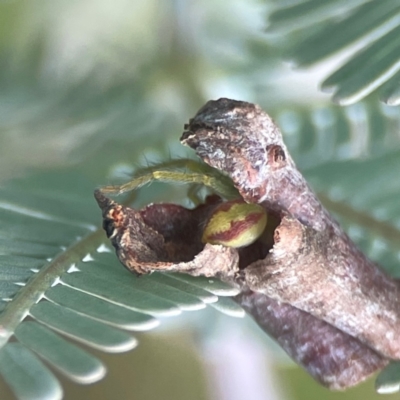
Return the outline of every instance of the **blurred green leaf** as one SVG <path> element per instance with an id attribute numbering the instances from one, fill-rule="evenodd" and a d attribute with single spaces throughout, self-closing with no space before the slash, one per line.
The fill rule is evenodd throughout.
<path id="1" fill-rule="evenodd" d="M 391 0 L 374 1 L 362 0 L 347 2 L 340 0 L 329 1 L 313 0 L 302 0 L 294 4 L 279 6 L 269 15 L 270 31 L 292 30 L 296 29 L 295 33 L 287 35 L 285 56 L 294 61 L 298 66 L 303 67 L 312 65 L 343 50 L 347 50 L 350 55 L 340 68 L 339 68 L 322 83 L 322 90 L 335 90 L 333 100 L 339 104 L 344 105 L 354 104 L 385 84 L 384 88 L 380 90 L 381 98 L 387 105 L 396 105 L 400 104 L 398 89 L 400 65 L 398 36 L 399 32 L 400 4 Z"/>

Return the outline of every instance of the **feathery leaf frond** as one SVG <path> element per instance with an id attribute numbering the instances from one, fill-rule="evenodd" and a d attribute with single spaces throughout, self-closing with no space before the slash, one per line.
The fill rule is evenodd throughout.
<path id="1" fill-rule="evenodd" d="M 64 178 L 56 182 L 49 180 L 46 174 L 11 182 L 0 190 L 0 266 L 1 329 L 0 344 L 0 372 L 19 398 L 61 398 L 62 389 L 56 377 L 41 360 L 45 360 L 63 375 L 78 383 L 90 383 L 102 378 L 106 369 L 98 359 L 65 338 L 69 338 L 93 348 L 108 352 L 122 352 L 136 347 L 137 341 L 129 332 L 148 330 L 158 325 L 157 316 L 170 316 L 177 315 L 186 310 L 197 310 L 218 301 L 218 296 L 230 295 L 234 293 L 232 288 L 216 280 L 194 279 L 173 275 L 154 275 L 138 278 L 122 267 L 107 247 L 108 242 L 102 229 L 98 227 L 101 217 L 92 196 L 93 183 L 71 172 L 64 172 Z M 225 300 L 215 308 L 229 315 L 244 316 L 243 310 L 230 300 Z M 66 182 L 75 182 L 73 192 Z"/>
<path id="2" fill-rule="evenodd" d="M 334 91 L 333 100 L 341 105 L 354 104 L 379 88 L 381 100 L 390 105 L 400 105 L 399 93 L 400 71 L 400 44 L 398 38 L 400 34 L 400 6 L 397 2 L 390 0 L 374 1 L 360 0 L 349 3 L 341 0 L 328 1 L 314 0 L 302 0 L 293 4 L 275 8 L 269 18 L 271 32 L 296 29 L 294 33 L 287 33 L 286 37 L 294 43 L 286 46 L 285 57 L 292 60 L 300 67 L 304 67 L 312 65 L 343 50 L 350 50 L 350 55 L 344 63 L 322 83 L 322 89 Z"/>

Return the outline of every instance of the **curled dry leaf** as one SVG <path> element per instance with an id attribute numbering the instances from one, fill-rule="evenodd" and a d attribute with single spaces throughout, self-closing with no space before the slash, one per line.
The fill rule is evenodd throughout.
<path id="1" fill-rule="evenodd" d="M 239 271 L 238 252 L 234 249 L 219 245 L 203 244 L 201 240 L 202 234 L 202 227 L 213 209 L 222 202 L 218 196 L 209 196 L 206 203 L 192 210 L 173 204 L 152 204 L 138 211 L 129 207 L 122 206 L 105 196 L 100 190 L 95 190 L 95 197 L 100 207 L 103 211 L 103 226 L 115 249 L 118 257 L 122 264 L 130 270 L 138 274 L 143 274 L 155 271 L 185 272 L 195 276 L 201 275 L 218 277 L 222 279 L 231 278 Z"/>
<path id="2" fill-rule="evenodd" d="M 122 206 L 105 196 L 100 189 L 94 193 L 103 213 L 104 227 L 114 246 L 121 263 L 136 273 L 159 271 L 185 272 L 194 275 L 216 276 L 241 288 L 241 293 L 235 298 L 294 360 L 305 368 L 314 378 L 331 389 L 343 389 L 359 383 L 393 359 L 400 360 L 400 291 L 399 283 L 388 276 L 361 253 L 321 204 L 295 165 L 283 142 L 280 131 L 268 115 L 254 104 L 226 99 L 208 102 L 186 126 L 181 141 L 192 148 L 205 163 L 229 176 L 244 201 L 261 205 L 269 216 L 265 235 L 246 247 L 236 248 L 201 243 L 203 228 L 215 209 L 223 200 L 217 196 L 209 196 L 203 204 L 191 210 L 172 204 L 154 204 L 140 210 Z"/>

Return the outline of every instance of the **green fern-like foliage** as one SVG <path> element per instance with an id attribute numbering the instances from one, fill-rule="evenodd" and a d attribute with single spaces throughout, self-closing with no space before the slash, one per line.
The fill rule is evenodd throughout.
<path id="1" fill-rule="evenodd" d="M 82 10 L 78 4 L 65 5 L 65 9 L 56 10 L 50 5 L 35 8 L 33 3 L 2 5 L 0 32 L 0 247 L 0 374 L 19 399 L 58 399 L 62 397 L 61 376 L 80 384 L 92 383 L 104 377 L 106 367 L 94 353 L 98 350 L 115 353 L 130 350 L 138 344 L 135 333 L 157 327 L 159 318 L 210 307 L 232 316 L 244 316 L 243 310 L 230 299 L 233 289 L 221 282 L 181 275 L 159 274 L 137 278 L 119 264 L 101 228 L 101 214 L 93 198 L 94 188 L 128 176 L 123 174 L 139 165 L 187 155 L 177 142 L 184 124 L 208 98 L 227 96 L 260 103 L 276 120 L 296 161 L 326 205 L 342 223 L 350 235 L 365 252 L 393 275 L 399 276 L 400 234 L 398 170 L 400 172 L 399 109 L 376 103 L 374 96 L 347 108 L 307 98 L 302 104 L 278 100 L 289 95 L 274 82 L 280 71 L 279 56 L 263 33 L 265 13 L 270 10 L 269 21 L 283 48 L 301 65 L 310 65 L 344 47 L 379 26 L 387 27 L 379 36 L 370 36 L 370 43 L 327 79 L 327 86 L 336 86 L 336 98 L 342 105 L 357 101 L 387 80 L 380 90 L 381 96 L 388 104 L 398 104 L 399 93 L 395 75 L 388 74 L 398 58 L 394 26 L 390 24 L 398 12 L 398 5 L 390 1 L 303 1 L 269 1 L 264 8 L 257 2 L 233 0 L 228 7 L 210 0 L 199 5 L 182 2 L 137 4 L 135 23 L 119 14 L 114 29 L 100 45 L 88 45 L 89 52 L 69 51 L 74 63 L 62 58 L 58 51 L 64 42 L 73 47 L 73 34 L 57 19 L 59 14 L 76 22 Z M 377 379 L 377 389 L 382 392 L 396 390 L 400 384 L 400 367 L 393 362 Z M 186 192 L 162 187 L 144 189 L 142 204 L 157 200 L 182 200 Z M 82 40 L 96 40 L 81 28 Z"/>
<path id="2" fill-rule="evenodd" d="M 321 86 L 324 91 L 334 91 L 333 100 L 342 105 L 354 104 L 379 88 L 380 99 L 385 103 L 393 106 L 400 105 L 400 44 L 398 38 L 400 34 L 399 20 L 400 16 L 400 6 L 397 1 L 387 0 L 378 1 L 362 0 L 348 2 L 340 0 L 327 1 L 321 0 L 301 0 L 287 6 L 285 2 L 277 2 L 277 7 L 269 17 L 271 31 L 293 30 L 286 34 L 294 38 L 286 48 L 285 57 L 293 61 L 300 67 L 307 67 L 327 58 L 343 50 L 347 50 L 349 54 L 344 62 L 329 76 L 325 79 Z M 289 43 L 286 38 L 283 43 Z"/>
<path id="3" fill-rule="evenodd" d="M 229 299 L 221 302 L 215 307 L 219 295 L 233 295 L 235 290 L 220 282 L 203 279 L 193 280 L 184 276 L 154 274 L 148 277 L 137 278 L 122 267 L 111 252 L 103 231 L 99 226 L 99 212 L 94 205 L 91 193 L 95 183 L 82 178 L 74 170 L 53 175 L 40 174 L 16 181 L 2 188 L 0 196 L 1 244 L 1 273 L 0 290 L 1 306 L 0 323 L 1 329 L 0 372 L 19 398 L 60 398 L 62 390 L 56 377 L 40 359 L 45 360 L 63 375 L 78 383 L 90 383 L 104 377 L 105 369 L 101 362 L 85 350 L 64 339 L 67 337 L 93 348 L 108 352 L 122 352 L 134 348 L 137 342 L 130 332 L 148 330 L 158 325 L 157 316 L 170 316 L 177 315 L 184 311 L 204 308 L 207 304 L 231 315 L 244 316 L 243 310 Z"/>

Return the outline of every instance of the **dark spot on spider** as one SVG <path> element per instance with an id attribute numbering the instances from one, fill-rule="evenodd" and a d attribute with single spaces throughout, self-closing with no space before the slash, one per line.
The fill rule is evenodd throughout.
<path id="1" fill-rule="evenodd" d="M 114 223 L 114 221 L 109 219 L 104 219 L 103 222 L 103 228 L 106 232 L 108 238 L 109 237 L 113 234 L 115 228 Z"/>
<path id="2" fill-rule="evenodd" d="M 286 156 L 284 151 L 281 146 L 277 145 L 270 145 L 266 148 L 269 164 L 275 168 L 280 168 L 286 165 Z"/>

